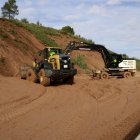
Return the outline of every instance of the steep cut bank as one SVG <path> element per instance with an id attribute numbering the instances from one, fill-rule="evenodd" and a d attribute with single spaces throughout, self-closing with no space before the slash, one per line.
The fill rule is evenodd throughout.
<path id="1" fill-rule="evenodd" d="M 15 25 L 7 20 L 4 20 L 0 19 L 0 57 L 4 59 L 3 65 L 2 63 L 0 66 L 0 73 L 8 76 L 15 75 L 18 73 L 19 67 L 20 65 L 24 63 L 31 64 L 31 60 L 33 59 L 33 55 L 36 51 L 44 48 L 45 46 L 38 40 L 28 31 L 21 27 L 19 27 Z M 9 73 L 8 71 L 9 69 Z"/>
<path id="2" fill-rule="evenodd" d="M 33 24 L 29 24 L 23 23 L 20 21 L 9 21 L 4 19 L 0 19 L 0 74 L 1 74 L 5 76 L 14 76 L 18 75 L 20 66 L 25 63 L 31 65 L 34 53 L 50 45 L 44 45 L 44 41 L 54 47 L 58 46 L 64 49 L 70 41 L 80 41 L 80 39 L 68 34 L 61 33 L 60 31 L 54 30 L 56 29 L 41 26 L 37 27 L 37 25 Z M 89 69 L 99 68 L 99 69 L 103 67 L 103 61 L 101 55 L 97 52 L 76 51 L 75 51 L 71 54 L 73 58 L 74 58 L 80 55 L 83 55 L 85 60 L 84 60 L 86 64 Z M 79 66 L 75 66 L 78 68 L 78 72 L 85 73 Z"/>
<path id="3" fill-rule="evenodd" d="M 87 68 L 91 70 L 96 69 L 100 69 L 104 68 L 104 62 L 102 57 L 100 53 L 95 51 L 83 51 L 75 50 L 77 51 L 73 51 L 71 54 L 73 58 L 82 57 L 83 57 L 83 58 L 85 62 L 86 65 L 87 63 Z"/>

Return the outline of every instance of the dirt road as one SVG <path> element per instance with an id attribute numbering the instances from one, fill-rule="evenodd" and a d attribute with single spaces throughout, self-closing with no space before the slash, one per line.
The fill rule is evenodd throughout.
<path id="1" fill-rule="evenodd" d="M 130 140 L 137 136 L 140 131 L 140 79 L 139 77 L 128 79 L 121 79 L 99 80 L 91 80 L 91 78 L 87 76 L 81 76 L 75 77 L 75 84 L 71 86 L 72 85 L 54 85 L 50 87 L 46 88 L 43 87 L 38 84 L 34 84 L 27 81 L 21 80 L 17 78 L 10 78 L 0 77 L 0 139 L 3 140 L 59 140 L 106 140 L 119 140 L 123 139 Z"/>

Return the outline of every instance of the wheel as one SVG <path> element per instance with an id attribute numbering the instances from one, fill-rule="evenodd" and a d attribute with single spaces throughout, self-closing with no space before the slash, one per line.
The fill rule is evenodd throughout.
<path id="1" fill-rule="evenodd" d="M 48 77 L 46 77 L 44 69 L 41 69 L 39 73 L 39 76 L 40 84 L 44 86 L 49 86 L 50 84 L 50 78 Z"/>
<path id="2" fill-rule="evenodd" d="M 70 76 L 72 77 L 65 78 L 63 81 L 64 83 L 71 84 L 71 86 L 74 82 L 74 76 Z"/>
<path id="3" fill-rule="evenodd" d="M 100 79 L 109 79 L 109 74 L 106 72 L 102 72 L 100 77 L 102 78 Z"/>
<path id="4" fill-rule="evenodd" d="M 69 78 L 68 79 L 68 83 L 72 85 L 74 82 L 74 76 L 73 76 Z"/>
<path id="5" fill-rule="evenodd" d="M 37 82 L 37 77 L 34 71 L 32 70 L 34 69 L 29 69 L 27 72 L 26 79 L 29 81 L 33 82 Z"/>
<path id="6" fill-rule="evenodd" d="M 92 78 L 96 80 L 99 79 L 100 79 L 100 74 L 93 74 Z"/>
<path id="7" fill-rule="evenodd" d="M 124 72 L 123 74 L 123 78 L 130 78 L 131 76 L 131 72 Z"/>

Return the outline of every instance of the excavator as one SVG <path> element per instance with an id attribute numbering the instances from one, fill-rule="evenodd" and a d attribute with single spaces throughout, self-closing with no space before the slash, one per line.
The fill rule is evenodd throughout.
<path id="1" fill-rule="evenodd" d="M 77 50 L 96 51 L 100 53 L 101 53 L 103 59 L 105 64 L 105 67 L 101 70 L 97 70 L 97 69 L 92 71 L 93 73 L 93 78 L 104 79 L 110 79 L 108 78 L 116 76 L 119 77 L 128 78 L 134 76 L 135 76 L 136 70 L 136 60 L 130 59 L 126 59 L 122 57 L 123 56 L 112 52 L 107 49 L 106 48 L 105 46 L 97 44 L 92 43 L 92 44 L 82 42 L 78 42 L 72 41 L 74 42 L 70 42 L 64 51 L 65 53 L 69 53 L 73 50 Z"/>

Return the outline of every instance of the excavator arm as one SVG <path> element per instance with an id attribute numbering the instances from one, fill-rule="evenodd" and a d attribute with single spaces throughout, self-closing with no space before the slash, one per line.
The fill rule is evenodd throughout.
<path id="1" fill-rule="evenodd" d="M 78 42 L 72 41 L 74 42 L 70 42 L 67 46 L 64 51 L 65 54 L 67 54 L 73 51 L 74 50 L 85 50 L 92 51 L 96 51 L 100 53 L 101 53 L 103 59 L 105 64 L 105 67 L 108 68 L 111 66 L 112 61 L 112 57 L 108 50 L 103 46 L 101 45 L 95 44 L 91 44 L 82 42 Z"/>

